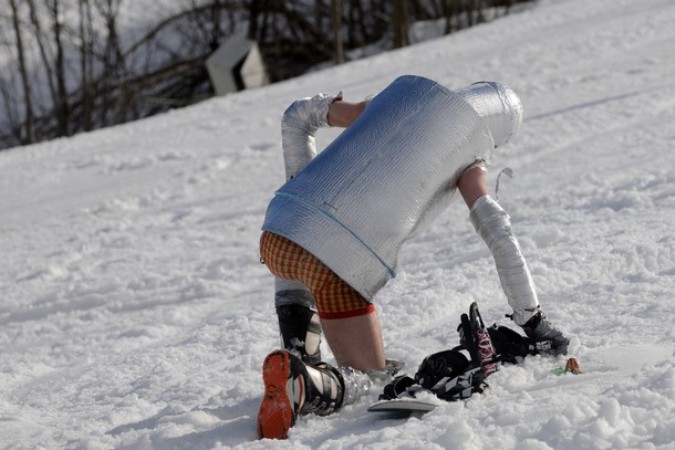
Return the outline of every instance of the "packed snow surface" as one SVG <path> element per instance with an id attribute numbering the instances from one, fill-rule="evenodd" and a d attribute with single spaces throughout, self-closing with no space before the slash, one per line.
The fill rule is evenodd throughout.
<path id="1" fill-rule="evenodd" d="M 7 449 L 217 449 L 227 448 L 384 449 L 675 449 L 675 301 L 675 168 L 672 161 L 675 138 L 675 3 L 671 0 L 544 0 L 526 11 L 443 38 L 123 126 L 0 153 L 0 447 Z M 260 368 L 264 356 L 279 345 L 273 301 L 273 280 L 257 256 L 260 229 L 267 203 L 284 180 L 279 121 L 282 112 L 293 99 L 319 92 L 344 92 L 347 100 L 359 100 L 384 88 L 399 74 L 425 75 L 453 89 L 481 80 L 500 80 L 521 94 L 526 116 L 519 139 L 496 153 L 490 172 L 491 185 L 502 168 L 512 167 L 515 178 L 502 177 L 498 199 L 510 215 L 533 274 L 545 313 L 572 338 L 571 354 L 579 359 L 584 374 L 556 376 L 550 372 L 565 360 L 535 357 L 492 375 L 489 392 L 464 402 L 445 404 L 422 418 L 387 420 L 366 411 L 377 392 L 332 416 L 301 418 L 286 442 L 256 440 L 255 420 L 262 391 Z M 399 275 L 377 296 L 388 356 L 403 361 L 410 375 L 425 355 L 456 345 L 459 316 L 476 300 L 486 321 L 510 325 L 504 314 L 509 312 L 490 254 L 469 223 L 466 207 L 457 200 L 432 227 L 406 246 Z M 329 129 L 318 136 L 322 148 L 339 133 Z M 324 343 L 325 359 L 334 360 Z"/>

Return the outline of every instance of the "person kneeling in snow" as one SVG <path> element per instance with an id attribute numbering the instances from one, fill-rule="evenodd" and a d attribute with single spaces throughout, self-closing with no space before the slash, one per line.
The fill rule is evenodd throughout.
<path id="1" fill-rule="evenodd" d="M 509 216 L 488 193 L 485 173 L 494 148 L 505 145 L 518 131 L 522 121 L 522 105 L 513 90 L 496 82 L 482 82 L 454 92 L 427 78 L 409 75 L 398 78 L 369 102 L 352 103 L 343 101 L 341 96 L 320 95 L 295 101 L 284 113 L 281 125 L 287 181 L 276 193 L 267 210 L 260 242 L 261 260 L 276 277 L 275 299 L 284 348 L 267 356 L 263 365 L 263 378 L 266 390 L 257 419 L 260 437 L 286 438 L 299 413 L 328 414 L 351 402 L 369 386 L 370 378 L 388 373 L 379 319 L 372 301 L 376 293 L 395 275 L 400 246 L 434 220 L 459 190 L 470 211 L 471 222 L 492 253 L 503 289 L 513 312 L 510 318 L 522 327 L 531 345 L 542 352 L 556 355 L 565 354 L 570 341 L 543 316 L 531 276 L 511 227 Z M 316 157 L 315 134 L 321 127 L 345 127 L 347 129 Z M 321 362 L 319 344 L 322 330 L 337 361 L 338 369 Z"/>

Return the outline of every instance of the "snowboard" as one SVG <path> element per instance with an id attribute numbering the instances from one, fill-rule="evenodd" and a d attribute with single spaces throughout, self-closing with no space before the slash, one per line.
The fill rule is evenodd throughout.
<path id="1" fill-rule="evenodd" d="M 417 413 L 424 414 L 433 410 L 441 404 L 439 399 L 432 397 L 428 398 L 405 398 L 390 400 L 382 400 L 373 404 L 368 408 L 368 412 L 383 413 L 393 416 L 397 416 L 406 417 Z"/>

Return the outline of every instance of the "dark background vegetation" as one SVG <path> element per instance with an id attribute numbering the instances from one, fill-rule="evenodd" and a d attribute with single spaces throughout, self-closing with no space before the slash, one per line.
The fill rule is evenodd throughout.
<path id="1" fill-rule="evenodd" d="M 518 0 L 316 0 L 294 1 L 260 0 L 175 0 L 179 7 L 136 30 L 122 29 L 121 13 L 131 0 L 0 0 L 0 53 L 8 57 L 0 75 L 0 149 L 42 141 L 129 121 L 200 101 L 214 95 L 204 63 L 208 57 L 229 35 L 243 30 L 259 45 L 271 82 L 296 77 L 315 65 L 329 61 L 338 64 L 349 60 L 349 50 L 376 44 L 384 50 L 409 45 L 408 27 L 414 21 L 439 20 L 446 34 L 485 21 L 488 14 L 507 14 Z"/>

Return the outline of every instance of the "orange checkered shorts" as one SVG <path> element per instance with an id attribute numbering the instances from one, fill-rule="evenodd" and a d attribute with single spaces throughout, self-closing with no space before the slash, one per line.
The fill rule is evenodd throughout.
<path id="1" fill-rule="evenodd" d="M 356 291 L 318 259 L 310 253 L 295 243 L 277 234 L 265 231 L 261 236 L 260 245 L 261 261 L 265 263 L 271 272 L 279 278 L 299 281 L 306 285 L 313 297 L 320 317 L 324 319 L 333 319 L 351 317 L 368 314 L 374 311 L 374 305 L 366 300 Z"/>

